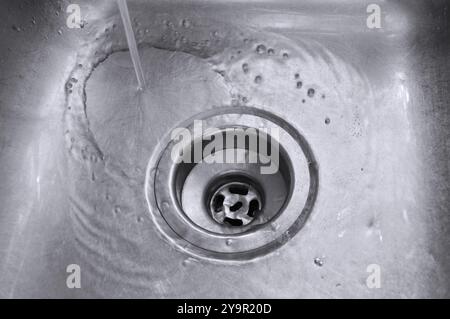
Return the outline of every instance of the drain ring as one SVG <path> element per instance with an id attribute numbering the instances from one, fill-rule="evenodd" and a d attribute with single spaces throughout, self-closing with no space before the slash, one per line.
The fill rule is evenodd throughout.
<path id="1" fill-rule="evenodd" d="M 296 129 L 282 119 L 268 112 L 253 108 L 242 107 L 224 108 L 218 111 L 211 111 L 200 114 L 178 126 L 192 129 L 194 119 L 204 121 L 209 127 L 262 127 L 270 129 L 277 128 L 280 133 L 277 141 L 280 146 L 280 150 L 289 161 L 288 166 L 289 173 L 292 179 L 290 185 L 289 196 L 282 210 L 268 222 L 246 229 L 242 232 L 233 234 L 208 231 L 196 224 L 184 213 L 180 203 L 180 192 L 177 182 L 180 178 L 179 167 L 171 158 L 174 142 L 170 140 L 170 133 L 164 138 L 165 144 L 155 152 L 148 164 L 146 179 L 146 196 L 153 220 L 164 237 L 181 249 L 197 257 L 219 260 L 248 260 L 268 253 L 284 244 L 302 228 L 313 207 L 318 192 L 318 172 L 317 165 L 309 145 Z"/>

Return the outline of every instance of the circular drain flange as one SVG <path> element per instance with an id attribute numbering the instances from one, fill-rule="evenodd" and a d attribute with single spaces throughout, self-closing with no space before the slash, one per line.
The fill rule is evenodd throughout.
<path id="1" fill-rule="evenodd" d="M 287 122 L 269 112 L 247 107 L 235 107 L 202 113 L 179 125 L 191 133 L 192 138 L 183 144 L 181 153 L 178 142 L 170 138 L 171 132 L 166 136 L 162 147 L 155 152 L 148 164 L 146 179 L 146 195 L 152 218 L 162 234 L 179 248 L 197 257 L 219 260 L 248 260 L 268 253 L 284 244 L 302 228 L 313 207 L 317 195 L 318 183 L 318 175 L 317 166 L 312 152 L 306 140 Z M 237 128 L 248 129 L 245 134 L 249 135 L 263 131 L 270 134 L 265 135 L 268 147 L 276 145 L 277 157 L 270 153 L 270 159 L 276 159 L 277 166 L 275 171 L 267 173 L 268 158 L 259 153 L 261 161 L 254 162 L 246 161 L 254 155 L 254 149 L 247 147 L 247 144 L 236 147 L 235 151 L 240 151 L 233 163 L 212 162 L 205 156 L 199 161 L 183 161 L 185 154 L 193 154 L 196 149 L 205 150 L 213 133 L 224 133 Z M 202 121 L 204 128 L 203 135 L 199 136 L 195 129 L 196 121 Z M 226 153 L 230 150 L 225 144 L 222 148 L 215 147 L 215 156 Z M 278 132 L 275 136 L 269 132 Z"/>

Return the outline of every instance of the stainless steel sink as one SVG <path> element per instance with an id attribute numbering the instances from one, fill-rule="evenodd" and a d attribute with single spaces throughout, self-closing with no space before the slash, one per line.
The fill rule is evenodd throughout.
<path id="1" fill-rule="evenodd" d="M 450 4 L 446 1 L 132 1 L 128 3 L 148 87 L 139 91 L 116 2 L 79 0 L 81 28 L 68 28 L 68 1 L 4 1 L 0 5 L 0 151 L 0 298 L 154 297 L 199 298 L 450 298 L 449 231 L 450 227 L 449 162 Z M 221 169 L 171 165 L 165 158 L 173 128 L 189 127 L 200 118 L 218 126 L 279 127 L 284 133 L 282 174 L 271 180 L 228 179 L 221 189 L 210 183 Z M 198 214 L 204 197 L 210 207 L 222 207 L 213 198 L 235 186 L 245 186 L 260 205 L 279 211 L 277 219 L 245 221 L 242 241 L 234 229 L 217 235 L 224 217 L 207 218 Z M 79 265 L 81 289 L 67 286 L 68 265 Z M 370 28 L 367 22 L 374 4 L 381 9 L 381 28 Z M 189 211 L 208 231 L 201 231 L 184 217 Z M 240 166 L 232 169 L 252 172 L 252 167 Z M 379 280 L 375 287 L 369 283 L 375 274 Z"/>

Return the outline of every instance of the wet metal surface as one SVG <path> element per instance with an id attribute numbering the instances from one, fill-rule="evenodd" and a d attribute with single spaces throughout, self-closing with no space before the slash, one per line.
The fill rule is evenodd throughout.
<path id="1" fill-rule="evenodd" d="M 147 88 L 139 91 L 117 5 L 114 1 L 79 1 L 83 28 L 71 29 L 66 26 L 68 1 L 4 1 L 0 5 L 0 257 L 0 297 L 125 297 L 334 298 L 352 297 L 373 298 L 450 297 L 449 134 L 450 45 L 449 6 L 448 1 L 231 1 L 128 1 Z M 283 129 L 300 134 L 317 163 L 317 197 L 302 228 L 281 245 L 248 261 L 208 259 L 197 255 L 180 241 L 170 241 L 155 215 L 171 202 L 149 200 L 149 189 L 163 196 L 153 161 L 161 156 L 171 130 L 202 114 L 223 113 L 225 108 L 238 110 L 224 119 L 238 123 L 261 112 L 288 124 Z M 382 10 L 381 29 L 367 28 L 367 5 L 377 3 Z M 68 264 L 81 266 L 81 289 L 69 289 L 66 284 Z M 381 272 L 381 288 L 367 287 L 371 265 L 378 265 Z M 241 242 L 231 239 L 220 242 L 224 251 L 234 252 Z M 301 158 L 302 152 L 288 152 L 292 163 Z M 284 229 L 268 226 L 267 236 Z M 253 119 L 255 128 L 266 123 Z M 184 236 L 194 236 L 189 230 Z"/>

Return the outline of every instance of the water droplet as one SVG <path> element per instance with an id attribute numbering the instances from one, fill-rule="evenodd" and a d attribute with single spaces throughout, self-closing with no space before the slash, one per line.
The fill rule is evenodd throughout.
<path id="1" fill-rule="evenodd" d="M 328 118 L 325 118 L 325 124 L 328 124 L 326 125 L 330 124 L 331 121 L 330 118 L 326 117 Z"/>
<path id="2" fill-rule="evenodd" d="M 248 73 L 249 71 L 249 65 L 246 63 L 245 62 L 242 66 L 242 69 L 244 73 Z"/>
<path id="3" fill-rule="evenodd" d="M 183 19 L 181 23 L 181 25 L 185 28 L 189 28 L 191 25 L 190 21 L 186 19 Z"/>
<path id="4" fill-rule="evenodd" d="M 285 59 L 287 59 L 289 56 L 289 54 L 287 53 L 283 53 L 282 57 Z"/>
<path id="5" fill-rule="evenodd" d="M 114 213 L 119 214 L 121 213 L 121 207 L 117 205 L 114 207 Z"/>
<path id="6" fill-rule="evenodd" d="M 60 29 L 56 32 L 60 35 L 62 35 L 62 30 Z"/>
<path id="7" fill-rule="evenodd" d="M 226 241 L 226 245 L 229 246 L 231 245 L 233 241 L 231 240 L 233 239 L 227 239 Z"/>
<path id="8" fill-rule="evenodd" d="M 13 25 L 12 24 L 12 29 L 17 32 L 21 32 L 22 30 L 19 26 Z"/>
<path id="9" fill-rule="evenodd" d="M 144 221 L 142 220 L 144 220 L 142 216 L 138 216 L 137 219 L 137 221 L 140 223 Z"/>
<path id="10" fill-rule="evenodd" d="M 269 48 L 267 52 L 269 56 L 270 55 L 274 55 L 275 54 L 275 50 L 273 48 Z"/>
<path id="11" fill-rule="evenodd" d="M 297 73 L 294 75 L 295 79 L 299 79 L 300 78 L 300 74 L 298 73 Z"/>
<path id="12" fill-rule="evenodd" d="M 324 262 L 322 258 L 316 257 L 314 260 L 314 264 L 320 267 L 322 267 L 324 264 Z"/>
<path id="13" fill-rule="evenodd" d="M 255 77 L 254 81 L 256 84 L 260 84 L 262 81 L 262 77 L 263 76 L 259 75 Z"/>
<path id="14" fill-rule="evenodd" d="M 309 88 L 311 89 L 308 89 L 307 93 L 308 97 L 312 98 L 312 96 L 313 98 L 315 94 L 315 90 L 313 88 Z"/>
<path id="15" fill-rule="evenodd" d="M 226 73 L 225 70 L 216 70 L 214 71 L 223 77 L 225 77 Z"/>
<path id="16" fill-rule="evenodd" d="M 191 257 L 190 257 L 186 259 L 182 262 L 182 265 L 186 267 L 187 266 L 196 262 L 197 262 L 197 260 Z"/>
<path id="17" fill-rule="evenodd" d="M 161 205 L 162 210 L 165 211 L 168 209 L 169 209 L 170 206 L 168 202 L 167 201 L 163 201 Z"/>
<path id="18" fill-rule="evenodd" d="M 302 81 L 298 81 L 296 84 L 297 89 L 301 89 L 303 84 Z"/>
<path id="19" fill-rule="evenodd" d="M 266 47 L 262 44 L 258 45 L 256 48 L 256 52 L 259 54 L 265 54 L 266 52 Z"/>

